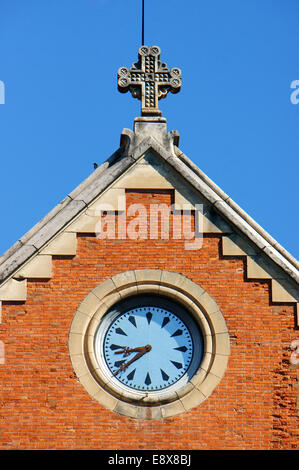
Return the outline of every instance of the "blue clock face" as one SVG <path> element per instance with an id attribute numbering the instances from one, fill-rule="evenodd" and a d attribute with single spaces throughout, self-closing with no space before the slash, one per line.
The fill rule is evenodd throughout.
<path id="1" fill-rule="evenodd" d="M 101 354 L 104 358 L 105 363 L 113 378 L 125 386 L 135 390 L 151 392 L 162 390 L 171 386 L 181 380 L 188 372 L 191 364 L 194 359 L 194 341 L 201 342 L 199 332 L 194 323 L 181 308 L 171 308 L 167 303 L 164 307 L 162 301 L 156 302 L 152 301 L 124 309 L 121 313 L 112 315 L 110 320 L 106 325 L 104 333 L 98 347 L 102 348 Z M 197 356 L 202 355 L 202 349 L 197 343 Z M 197 362 L 201 361 L 199 356 Z"/>

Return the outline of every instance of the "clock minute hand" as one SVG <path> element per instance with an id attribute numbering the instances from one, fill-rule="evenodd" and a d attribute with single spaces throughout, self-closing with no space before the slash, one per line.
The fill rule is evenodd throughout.
<path id="1" fill-rule="evenodd" d="M 119 351 L 115 351 L 115 354 L 123 354 L 123 357 L 125 357 L 129 355 L 130 353 L 134 352 L 138 352 L 143 351 L 145 347 L 130 348 L 125 346 L 120 346 L 121 350 Z"/>
<path id="2" fill-rule="evenodd" d="M 137 352 L 137 353 L 131 360 L 126 363 L 121 365 L 120 368 L 112 375 L 116 375 L 121 371 L 122 371 L 126 370 L 128 366 L 132 364 L 134 362 L 152 349 L 153 348 L 149 345 L 145 345 L 147 346 L 132 349 L 130 352 Z"/>

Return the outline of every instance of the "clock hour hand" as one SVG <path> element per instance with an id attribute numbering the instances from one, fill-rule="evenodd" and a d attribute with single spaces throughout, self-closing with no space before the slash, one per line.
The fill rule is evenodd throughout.
<path id="1" fill-rule="evenodd" d="M 120 368 L 112 375 L 116 375 L 121 371 L 122 371 L 126 370 L 128 366 L 132 364 L 134 362 L 152 349 L 153 348 L 149 345 L 147 345 L 145 346 L 132 349 L 128 348 L 130 351 L 128 352 L 137 352 L 137 354 L 129 361 L 123 364 L 121 364 Z"/>

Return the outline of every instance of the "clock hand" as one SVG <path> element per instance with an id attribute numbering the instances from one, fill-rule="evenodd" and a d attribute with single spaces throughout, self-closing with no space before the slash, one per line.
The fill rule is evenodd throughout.
<path id="1" fill-rule="evenodd" d="M 123 346 L 118 346 L 122 349 L 119 351 L 115 351 L 115 354 L 123 354 L 124 357 L 128 356 L 130 353 L 131 352 L 129 347 Z"/>
<path id="2" fill-rule="evenodd" d="M 122 371 L 126 370 L 128 366 L 132 364 L 134 362 L 152 349 L 153 348 L 149 345 L 145 345 L 147 346 L 135 348 L 130 350 L 130 352 L 137 352 L 137 353 L 131 360 L 124 364 L 121 364 L 120 368 L 112 375 L 116 375 L 121 371 Z"/>
<path id="3" fill-rule="evenodd" d="M 125 358 L 127 356 L 132 352 L 142 352 L 146 346 L 145 347 L 141 347 L 133 348 L 134 349 L 125 346 L 121 346 L 119 347 L 123 349 L 119 351 L 115 351 L 115 354 L 123 354 Z"/>

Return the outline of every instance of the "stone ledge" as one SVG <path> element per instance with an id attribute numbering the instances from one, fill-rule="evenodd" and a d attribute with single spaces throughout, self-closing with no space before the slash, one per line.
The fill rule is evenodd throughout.
<path id="1" fill-rule="evenodd" d="M 50 279 L 52 276 L 52 256 L 46 255 L 37 255 L 22 268 L 18 271 L 14 277 L 16 279 L 25 279 L 23 278 L 32 279 L 36 278 L 39 279 Z"/>
<path id="2" fill-rule="evenodd" d="M 14 279 L 11 279 L 8 281 L 0 287 L 0 300 L 3 301 L 26 301 L 27 297 L 27 279 L 19 281 Z"/>
<path id="3" fill-rule="evenodd" d="M 76 255 L 77 247 L 77 238 L 75 233 L 64 232 L 59 235 L 42 250 L 40 254 L 49 255 L 59 255 L 72 256 Z"/>
<path id="4" fill-rule="evenodd" d="M 262 268 L 258 263 L 259 257 L 253 257 L 247 256 L 247 278 L 250 279 L 271 279 L 272 277 L 269 273 Z"/>
<path id="5" fill-rule="evenodd" d="M 20 248 L 4 261 L 1 265 L 0 282 L 7 278 L 25 262 L 31 258 L 37 250 L 34 246 L 30 245 L 21 245 Z"/>
<path id="6" fill-rule="evenodd" d="M 272 301 L 275 302 L 280 302 L 284 303 L 284 302 L 288 303 L 290 302 L 292 303 L 297 302 L 295 297 L 294 297 L 286 291 L 283 286 L 274 279 L 273 278 L 271 282 L 272 288 Z"/>

